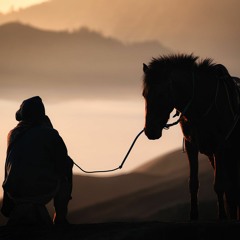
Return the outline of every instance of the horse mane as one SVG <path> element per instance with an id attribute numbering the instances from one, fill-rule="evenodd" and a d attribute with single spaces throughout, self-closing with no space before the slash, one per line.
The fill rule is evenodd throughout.
<path id="1" fill-rule="evenodd" d="M 209 58 L 205 58 L 207 59 L 200 60 L 197 66 L 198 66 L 198 69 L 204 71 L 212 70 L 216 70 L 216 66 L 220 66 L 218 67 L 223 69 L 221 70 L 228 72 L 226 68 L 223 65 L 219 64 L 215 64 L 217 63 L 213 62 L 213 59 Z"/>
<path id="2" fill-rule="evenodd" d="M 144 78 L 145 84 L 147 84 L 149 78 L 152 81 L 154 81 L 154 76 L 159 76 L 163 77 L 170 73 L 172 69 L 195 69 L 202 72 L 214 72 L 220 70 L 220 68 L 222 69 L 222 73 L 224 72 L 229 75 L 227 70 L 223 65 L 214 63 L 212 58 L 208 58 L 200 60 L 199 57 L 192 54 L 171 54 L 167 55 L 163 55 L 157 58 L 152 58 L 152 59 L 148 65 L 148 69 L 145 73 Z"/>
<path id="3" fill-rule="evenodd" d="M 192 54 L 186 55 L 188 54 L 170 54 L 168 55 L 163 55 L 157 58 L 152 58 L 152 61 L 148 64 L 149 69 L 154 69 L 158 68 L 163 69 L 167 69 L 175 67 L 182 66 L 180 67 L 186 66 L 188 67 L 194 65 L 199 57 Z"/>
<path id="4" fill-rule="evenodd" d="M 216 76 L 230 76 L 226 67 L 221 64 L 217 64 L 210 58 L 201 59 L 193 54 L 170 54 L 168 55 L 163 55 L 156 58 L 152 58 L 152 59 L 144 71 L 143 82 L 143 96 L 147 93 L 149 84 L 157 84 L 160 78 L 162 81 L 167 80 L 167 76 L 171 73 L 172 69 L 183 69 L 187 70 L 188 69 L 192 70 L 194 69 L 200 72 L 211 74 L 213 74 Z"/>
<path id="5" fill-rule="evenodd" d="M 157 69 L 161 69 L 161 71 L 164 69 L 170 69 L 178 67 L 180 68 L 189 67 L 193 67 L 193 66 L 203 70 L 206 69 L 210 69 L 216 66 L 217 64 L 213 62 L 213 59 L 209 58 L 204 59 L 200 60 L 198 56 L 194 56 L 193 54 L 170 54 L 168 55 L 163 55 L 157 58 L 152 58 L 148 66 L 151 70 Z"/>
<path id="6" fill-rule="evenodd" d="M 196 60 L 197 62 L 198 57 L 193 55 L 193 54 L 188 55 L 186 54 L 170 54 L 168 55 L 163 55 L 157 58 L 152 58 L 152 59 L 148 65 L 147 70 L 144 70 L 145 73 L 143 79 L 143 95 L 144 95 L 148 92 L 148 87 L 150 84 L 154 84 L 158 82 L 160 77 L 163 80 L 167 79 L 166 76 L 170 73 L 172 69 L 177 68 L 185 69 L 187 68 L 191 68 L 196 65 Z"/>

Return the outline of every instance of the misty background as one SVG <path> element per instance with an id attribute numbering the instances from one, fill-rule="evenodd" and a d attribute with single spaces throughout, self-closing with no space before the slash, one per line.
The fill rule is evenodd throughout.
<path id="1" fill-rule="evenodd" d="M 6 13 L 0 13 L 0 104 L 1 114 L 0 135 L 1 179 L 3 179 L 7 134 L 9 130 L 16 126 L 15 113 L 24 99 L 37 95 L 42 98 L 46 108 L 46 112 L 63 138 L 74 161 L 87 171 L 111 169 L 119 166 L 137 133 L 144 128 L 144 100 L 142 96 L 142 64 L 147 63 L 154 57 L 170 53 L 192 53 L 202 58 L 213 58 L 214 62 L 225 65 L 232 76 L 239 76 L 240 47 L 239 42 L 240 38 L 239 13 L 240 2 L 236 0 L 211 1 L 165 0 L 103 0 L 99 1 L 93 0 L 86 1 L 78 0 L 52 0 Z M 176 151 L 180 154 L 175 157 L 186 159 L 186 155 L 182 153 L 182 134 L 179 126 L 175 126 L 163 132 L 163 136 L 160 140 L 150 141 L 143 134 L 138 140 L 123 168 L 114 173 L 90 175 L 95 177 L 112 176 L 127 174 L 157 158 L 159 162 L 161 157 Z M 74 167 L 74 173 L 86 177 L 91 177 L 81 172 L 78 168 Z M 178 166 L 178 161 L 172 162 L 175 172 Z M 162 165 L 158 169 L 160 175 L 165 173 Z M 154 178 L 151 184 L 159 183 L 159 178 Z M 184 170 L 186 174 L 184 179 L 187 180 L 188 172 Z M 178 189 L 175 185 L 173 189 Z"/>

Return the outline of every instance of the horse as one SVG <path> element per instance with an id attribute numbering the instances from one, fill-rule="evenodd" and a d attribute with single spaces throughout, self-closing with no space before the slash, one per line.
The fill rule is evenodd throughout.
<path id="1" fill-rule="evenodd" d="M 185 143 L 190 165 L 190 176 L 189 185 L 191 196 L 191 208 L 190 219 L 198 219 L 197 198 L 198 187 L 197 164 L 197 156 L 199 152 L 207 155 L 214 169 L 214 189 L 218 197 L 219 213 L 219 218 L 224 219 L 227 217 L 231 219 L 239 219 L 240 195 L 240 154 L 239 143 L 240 133 L 239 108 L 240 104 L 239 95 L 239 90 L 234 77 L 231 77 L 226 68 L 221 64 L 216 64 L 210 57 L 199 61 L 199 57 L 192 54 L 170 54 L 161 56 L 157 58 L 153 58 L 148 65 L 143 64 L 143 90 L 142 94 L 145 100 L 145 124 L 144 131 L 148 139 L 154 140 L 162 137 L 162 131 L 173 124 L 168 124 L 170 113 L 175 109 L 181 114 L 175 124 L 180 123 L 185 139 Z M 225 209 L 228 212 L 226 217 Z"/>

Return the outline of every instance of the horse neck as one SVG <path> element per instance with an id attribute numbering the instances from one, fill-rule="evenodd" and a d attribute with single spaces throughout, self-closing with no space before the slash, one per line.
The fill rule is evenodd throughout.
<path id="1" fill-rule="evenodd" d="M 190 121 L 197 126 L 198 125 L 205 126 L 207 130 L 216 131 L 220 131 L 223 136 L 227 134 L 229 130 L 234 123 L 234 119 L 238 113 L 238 107 L 239 103 L 235 103 L 237 98 L 229 99 L 229 96 L 233 95 L 233 94 L 226 85 L 232 84 L 231 79 L 221 79 L 213 74 L 205 74 L 197 72 L 190 72 L 186 73 L 177 71 L 172 79 L 172 84 L 175 94 L 175 108 L 180 112 Z M 231 100 L 234 102 L 235 108 L 233 111 L 231 108 L 232 104 Z"/>
<path id="2" fill-rule="evenodd" d="M 175 108 L 189 119 L 193 121 L 197 119 L 202 116 L 213 100 L 214 98 L 215 90 L 216 86 L 216 82 L 212 81 L 211 84 L 207 84 L 202 77 L 198 75 L 196 71 L 194 69 L 186 71 L 180 70 L 173 71 L 171 75 L 171 82 L 172 90 L 171 90 L 173 97 Z"/>

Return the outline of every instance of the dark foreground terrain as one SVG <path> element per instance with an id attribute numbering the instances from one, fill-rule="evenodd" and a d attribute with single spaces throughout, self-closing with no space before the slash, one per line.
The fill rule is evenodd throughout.
<path id="1" fill-rule="evenodd" d="M 228 239 L 226 240 L 235 239 L 239 239 L 240 233 L 240 222 L 161 222 L 155 221 L 153 222 L 117 222 L 107 223 L 85 224 L 79 224 L 62 227 L 58 226 L 50 227 L 20 227 L 0 226 L 0 239 L 3 240 L 22 239 L 26 240 L 27 239 L 62 240 L 97 239 L 97 240 L 102 239 L 115 239 L 119 240 L 126 239 L 142 239 L 147 240 L 156 239 L 160 240 L 177 239 L 197 239 L 201 240 L 210 239 Z"/>

